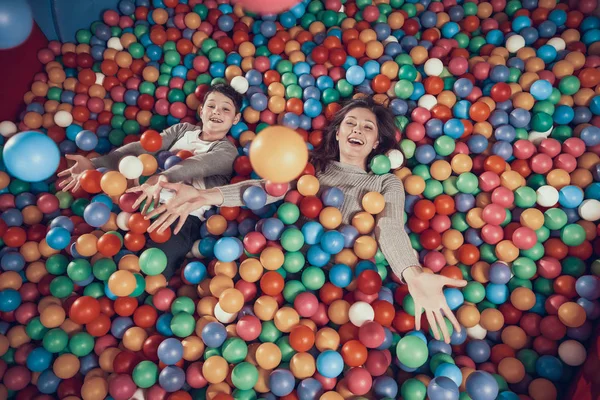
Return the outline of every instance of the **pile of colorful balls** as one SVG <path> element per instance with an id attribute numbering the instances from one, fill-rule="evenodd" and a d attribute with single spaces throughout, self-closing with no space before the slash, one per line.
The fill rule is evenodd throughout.
<path id="1" fill-rule="evenodd" d="M 504 0 L 480 1 L 382 0 L 242 1 L 234 5 L 222 0 L 123 0 L 70 43 L 52 42 L 37 54 L 45 69 L 35 75 L 18 122 L 0 122 L 3 155 L 0 165 L 0 397 L 22 400 L 235 399 L 337 400 L 344 399 L 468 400 L 544 400 L 562 397 L 587 355 L 587 344 L 600 313 L 600 20 L 592 15 L 598 0 Z M 172 232 L 147 234 L 150 223 L 132 206 L 136 196 L 125 192 L 131 179 L 144 179 L 179 162 L 185 154 L 159 153 L 161 130 L 176 123 L 197 121 L 196 111 L 207 85 L 227 81 L 245 95 L 242 121 L 233 127 L 230 138 L 240 149 L 234 181 L 257 177 L 248 155 L 249 143 L 268 126 L 281 125 L 294 129 L 311 147 L 321 144 L 323 127 L 344 101 L 358 93 L 373 95 L 393 111 L 408 165 L 394 172 L 406 188 L 406 229 L 425 269 L 450 277 L 468 279 L 467 287 L 445 289 L 446 300 L 464 329 L 452 333 L 451 344 L 436 341 L 428 331 L 415 331 L 415 306 L 407 289 L 391 273 L 374 240 L 355 241 L 358 234 L 368 236 L 380 207 L 376 193 L 362 200 L 365 211 L 353 219 L 353 226 L 340 226 L 343 192 L 333 187 L 317 198 L 318 183 L 309 164 L 301 183 L 282 202 L 262 208 L 263 193 L 249 193 L 247 207 L 212 210 L 182 272 L 168 283 L 162 274 L 167 257 L 145 241 L 165 242 Z M 123 159 L 119 171 L 95 170 L 84 175 L 81 188 L 73 194 L 57 190 L 57 173 L 68 167 L 65 154 L 78 153 L 93 157 L 139 139 L 149 154 Z M 383 156 L 371 167 L 374 173 L 389 173 L 392 163 Z M 291 227 L 301 215 L 312 220 L 300 229 Z"/>

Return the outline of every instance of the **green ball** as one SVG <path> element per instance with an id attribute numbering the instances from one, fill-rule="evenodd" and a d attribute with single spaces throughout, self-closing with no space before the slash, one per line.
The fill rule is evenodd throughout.
<path id="1" fill-rule="evenodd" d="M 538 174 L 532 174 L 527 180 L 527 186 L 531 188 L 532 190 L 536 190 L 543 186 L 547 184 L 544 175 Z"/>
<path id="2" fill-rule="evenodd" d="M 431 371 L 435 373 L 435 372 L 440 365 L 445 363 L 450 364 L 455 364 L 455 362 L 452 357 L 451 355 L 444 353 L 437 353 L 431 357 L 431 359 L 429 362 L 429 367 Z"/>
<path id="3" fill-rule="evenodd" d="M 212 49 L 211 49 L 208 54 L 209 61 L 212 63 L 224 62 L 226 57 L 226 56 L 225 52 L 220 48 L 216 47 Z"/>
<path id="4" fill-rule="evenodd" d="M 512 277 L 508 283 L 507 286 L 509 290 L 511 292 L 520 287 L 531 289 L 533 288 L 533 286 L 530 280 L 518 278 L 516 277 Z"/>
<path id="5" fill-rule="evenodd" d="M 571 128 L 568 126 L 557 126 L 552 130 L 551 137 L 560 141 L 560 142 L 564 142 L 567 139 L 573 136 L 573 132 Z"/>
<path id="6" fill-rule="evenodd" d="M 427 388 L 424 383 L 414 378 L 410 378 L 404 382 L 401 387 L 401 395 L 404 400 L 425 400 L 427 393 Z"/>
<path id="7" fill-rule="evenodd" d="M 47 95 L 48 99 L 51 100 L 60 101 L 60 96 L 61 98 L 62 91 L 60 88 L 56 87 L 51 87 L 53 88 L 49 88 Z"/>
<path id="8" fill-rule="evenodd" d="M 317 290 L 321 288 L 325 283 L 325 275 L 324 271 L 320 268 L 311 266 L 312 267 L 305 268 L 303 272 L 301 277 L 302 283 L 307 289 L 312 290 Z"/>
<path id="9" fill-rule="evenodd" d="M 234 367 L 232 371 L 231 376 L 232 382 L 235 387 L 241 390 L 249 390 L 253 388 L 256 384 L 259 376 L 257 368 L 252 364 L 248 362 L 242 362 Z"/>
<path id="10" fill-rule="evenodd" d="M 567 224 L 561 231 L 560 236 L 562 241 L 568 246 L 578 246 L 582 244 L 586 239 L 586 234 L 584 229 L 581 225 L 577 224 Z"/>
<path id="11" fill-rule="evenodd" d="M 456 186 L 457 177 L 455 176 L 451 176 L 442 183 L 443 189 L 445 194 L 452 196 L 456 196 L 459 192 L 458 188 Z"/>
<path id="12" fill-rule="evenodd" d="M 30 183 L 17 179 L 14 179 L 9 185 L 9 190 L 11 194 L 16 195 L 26 192 L 29 192 L 31 187 Z"/>
<path id="13" fill-rule="evenodd" d="M 297 295 L 301 293 L 306 291 L 308 289 L 300 281 L 296 280 L 291 280 L 286 282 L 282 293 L 285 300 L 289 303 L 293 303 Z"/>
<path id="14" fill-rule="evenodd" d="M 545 296 L 548 296 L 554 293 L 553 282 L 552 280 L 541 277 L 538 277 L 534 282 L 533 287 L 535 292 L 541 294 Z"/>
<path id="15" fill-rule="evenodd" d="M 159 371 L 158 370 L 158 365 L 153 362 L 148 360 L 144 360 L 137 364 L 133 369 L 132 378 L 135 384 L 139 387 L 144 389 L 152 387 L 156 382 L 158 378 Z"/>
<path id="16" fill-rule="evenodd" d="M 133 59 L 139 59 L 143 58 L 145 51 L 145 49 L 143 45 L 139 43 L 133 43 L 129 46 L 128 50 L 131 55 Z"/>
<path id="17" fill-rule="evenodd" d="M 442 183 L 438 181 L 433 179 L 430 179 L 426 181 L 426 183 L 425 188 L 423 193 L 424 197 L 430 200 L 434 199 L 438 196 L 444 193 L 444 188 Z"/>
<path id="18" fill-rule="evenodd" d="M 237 337 L 233 337 L 226 340 L 221 347 L 222 355 L 228 363 L 235 364 L 242 362 L 246 357 L 248 353 L 248 347 L 245 341 Z"/>
<path id="19" fill-rule="evenodd" d="M 412 141 L 407 139 L 403 139 L 400 143 L 400 148 L 403 153 L 407 159 L 412 159 L 416 150 L 416 144 Z"/>
<path id="20" fill-rule="evenodd" d="M 547 227 L 543 226 L 541 228 L 535 231 L 536 232 L 537 240 L 538 242 L 542 243 L 549 239 L 550 237 L 551 232 L 550 231 Z"/>
<path id="21" fill-rule="evenodd" d="M 336 84 L 336 88 L 342 98 L 346 98 L 350 97 L 353 93 L 354 89 L 354 86 L 349 83 L 346 79 L 340 79 Z"/>
<path id="22" fill-rule="evenodd" d="M 535 351 L 528 349 L 523 349 L 516 353 L 517 358 L 521 361 L 524 366 L 526 373 L 532 374 L 537 372 L 536 367 L 536 363 L 539 357 L 539 356 Z"/>
<path id="23" fill-rule="evenodd" d="M 537 267 L 534 261 L 528 258 L 523 257 L 519 257 L 513 262 L 512 267 L 512 271 L 515 276 L 521 279 L 530 279 L 534 277 L 537 272 Z"/>
<path id="24" fill-rule="evenodd" d="M 45 349 L 51 353 L 57 353 L 61 352 L 66 349 L 68 344 L 69 340 L 68 334 L 63 330 L 59 328 L 55 328 L 57 329 L 52 329 L 46 332 L 42 340 L 42 344 Z"/>
<path id="25" fill-rule="evenodd" d="M 466 220 L 466 214 L 464 213 L 454 213 L 456 214 L 452 215 L 451 220 L 452 228 L 457 230 L 461 232 L 463 232 L 470 228 Z"/>
<path id="26" fill-rule="evenodd" d="M 404 64 L 399 68 L 398 75 L 399 81 L 400 83 L 403 79 L 404 80 L 411 82 L 415 82 L 418 72 L 416 68 L 412 65 Z"/>
<path id="27" fill-rule="evenodd" d="M 109 134 L 108 138 L 110 143 L 115 146 L 121 146 L 123 143 L 125 137 L 125 133 L 120 129 L 113 129 Z"/>
<path id="28" fill-rule="evenodd" d="M 213 356 L 221 356 L 221 353 L 219 348 L 206 348 L 206 349 L 203 356 L 204 358 L 204 360 L 206 360 Z"/>
<path id="29" fill-rule="evenodd" d="M 296 352 L 291 346 L 289 342 L 289 336 L 282 336 L 281 338 L 277 339 L 275 343 L 279 348 L 282 354 L 282 362 L 289 362 L 293 356 Z"/>
<path id="30" fill-rule="evenodd" d="M 105 292 L 104 283 L 100 282 L 92 282 L 84 288 L 83 295 L 88 296 L 98 299 L 105 296 Z"/>
<path id="31" fill-rule="evenodd" d="M 410 294 L 409 294 L 404 297 L 402 306 L 405 312 L 414 317 L 415 315 L 415 307 L 414 300 Z"/>
<path id="32" fill-rule="evenodd" d="M 110 277 L 117 269 L 117 265 L 112 259 L 108 258 L 101 258 L 95 262 L 92 268 L 92 271 L 95 278 L 102 281 L 107 281 Z"/>
<path id="33" fill-rule="evenodd" d="M 297 222 L 300 216 L 300 211 L 298 206 L 293 203 L 287 202 L 279 206 L 277 213 L 277 216 L 284 224 L 289 225 L 293 224 Z"/>
<path id="34" fill-rule="evenodd" d="M 544 256 L 545 252 L 544 246 L 540 243 L 536 243 L 531 249 L 526 250 L 522 250 L 520 251 L 520 255 L 531 259 L 535 261 L 536 261 L 540 259 Z"/>
<path id="35" fill-rule="evenodd" d="M 26 332 L 29 337 L 33 340 L 41 340 L 45 334 L 49 329 L 43 326 L 39 317 L 40 316 L 32 318 L 27 324 L 26 327 Z"/>
<path id="36" fill-rule="evenodd" d="M 88 355 L 93 351 L 95 342 L 92 336 L 86 332 L 80 332 L 75 334 L 70 338 L 69 343 L 69 351 L 78 357 L 82 357 Z"/>
<path id="37" fill-rule="evenodd" d="M 304 237 L 302 233 L 299 229 L 294 228 L 290 228 L 285 230 L 281 236 L 280 242 L 282 246 L 286 251 L 290 251 L 295 252 L 300 250 L 304 245 Z"/>
<path id="38" fill-rule="evenodd" d="M 181 312 L 192 314 L 195 312 L 195 305 L 194 301 L 190 298 L 185 296 L 181 296 L 176 298 L 171 305 L 171 313 L 174 315 Z"/>
<path id="39" fill-rule="evenodd" d="M 336 89 L 332 88 L 327 88 L 323 91 L 322 98 L 322 102 L 326 105 L 336 102 L 340 101 L 340 95 L 338 91 Z"/>
<path id="40" fill-rule="evenodd" d="M 302 98 L 302 94 L 303 92 L 301 87 L 295 83 L 293 83 L 286 87 L 285 92 L 286 97 L 287 99 L 294 98 L 300 99 Z"/>
<path id="41" fill-rule="evenodd" d="M 470 172 L 459 174 L 456 184 L 459 191 L 463 193 L 469 194 L 473 194 L 477 190 L 478 186 L 478 179 L 476 175 Z"/>
<path id="42" fill-rule="evenodd" d="M 67 269 L 67 274 L 69 278 L 76 282 L 85 281 L 92 273 L 92 268 L 88 260 L 82 259 L 75 259 L 68 264 Z"/>
<path id="43" fill-rule="evenodd" d="M 176 66 L 180 63 L 181 59 L 181 55 L 176 51 L 174 50 L 169 50 L 164 53 L 164 61 L 168 66 L 172 67 Z M 203 48 L 205 43 L 213 39 L 206 39 L 203 43 Z"/>
<path id="44" fill-rule="evenodd" d="M 257 395 L 255 391 L 253 389 L 245 390 L 235 389 L 232 394 L 235 400 L 253 400 L 257 399 Z"/>
<path id="45" fill-rule="evenodd" d="M 51 294 L 55 297 L 62 299 L 68 297 L 73 292 L 74 288 L 74 283 L 69 277 L 65 276 L 56 276 L 51 282 L 49 287 Z"/>
<path id="46" fill-rule="evenodd" d="M 410 368 L 420 368 L 427 360 L 429 353 L 427 345 L 423 340 L 415 336 L 406 336 L 398 342 L 396 349 L 396 354 L 400 362 L 404 365 Z"/>
<path id="47" fill-rule="evenodd" d="M 584 274 L 586 270 L 586 265 L 585 261 L 573 256 L 569 256 L 561 261 L 562 267 L 562 274 L 569 275 L 578 278 Z"/>
<path id="48" fill-rule="evenodd" d="M 92 37 L 92 33 L 90 30 L 82 29 L 81 29 L 76 32 L 76 41 L 79 43 L 85 44 L 89 44 Z"/>
<path id="49" fill-rule="evenodd" d="M 384 155 L 380 154 L 373 157 L 370 163 L 370 168 L 373 173 L 377 175 L 381 175 L 385 174 L 389 172 L 391 168 L 391 163 L 388 157 Z"/>
<path id="50" fill-rule="evenodd" d="M 273 343 L 282 336 L 282 332 L 277 329 L 273 321 L 264 321 L 262 324 L 262 328 L 261 332 L 259 336 L 259 340 L 264 343 L 264 342 L 268 342 Z"/>
<path id="51" fill-rule="evenodd" d="M 183 338 L 190 336 L 194 332 L 196 324 L 195 318 L 190 314 L 183 312 L 181 312 L 173 316 L 170 325 L 171 330 L 175 336 Z"/>
<path id="52" fill-rule="evenodd" d="M 444 317 L 444 321 L 446 325 L 449 335 L 452 335 L 454 331 L 453 325 L 452 324 L 448 319 Z M 440 338 L 444 338 L 443 332 L 439 326 L 438 327 L 438 333 Z M 430 336 L 434 337 L 434 332 L 431 326 L 429 329 Z"/>
<path id="53" fill-rule="evenodd" d="M 448 136 L 443 135 L 439 137 L 434 141 L 434 148 L 437 154 L 443 156 L 449 156 L 455 149 L 456 143 L 454 139 Z"/>
<path id="54" fill-rule="evenodd" d="M 545 113 L 535 113 L 531 121 L 531 126 L 533 130 L 540 132 L 545 132 L 551 128 L 553 124 L 552 116 Z"/>
<path id="55" fill-rule="evenodd" d="M 562 94 L 567 95 L 573 95 L 579 91 L 581 84 L 578 78 L 572 75 L 565 77 L 561 79 L 558 85 L 558 88 Z"/>
<path id="56" fill-rule="evenodd" d="M 525 186 L 517 189 L 514 193 L 515 203 L 518 207 L 523 208 L 529 208 L 535 205 L 537 199 L 537 195 L 534 189 L 529 187 Z"/>
<path id="57" fill-rule="evenodd" d="M 62 275 L 67 271 L 67 266 L 69 265 L 68 258 L 61 254 L 57 254 L 50 256 L 47 260 L 45 265 L 46 269 L 49 274 L 57 276 Z"/>
<path id="58" fill-rule="evenodd" d="M 296 273 L 300 271 L 304 267 L 305 263 L 305 257 L 302 253 L 298 251 L 299 252 L 287 252 L 284 256 L 284 260 L 283 269 L 289 273 Z"/>
<path id="59" fill-rule="evenodd" d="M 480 282 L 472 281 L 467 284 L 463 290 L 463 294 L 466 301 L 472 303 L 478 303 L 484 300 L 485 296 L 485 288 Z"/>
<path id="60" fill-rule="evenodd" d="M 165 269 L 167 265 L 167 258 L 164 252 L 157 248 L 149 248 L 144 251 L 139 258 L 139 263 L 141 271 L 148 275 L 154 276 L 162 273 Z"/>
<path id="61" fill-rule="evenodd" d="M 136 298 L 142 295 L 145 291 L 146 287 L 146 283 L 145 279 L 143 275 L 138 273 L 134 273 L 134 277 L 136 278 L 136 287 L 133 292 L 129 295 L 129 297 Z"/>

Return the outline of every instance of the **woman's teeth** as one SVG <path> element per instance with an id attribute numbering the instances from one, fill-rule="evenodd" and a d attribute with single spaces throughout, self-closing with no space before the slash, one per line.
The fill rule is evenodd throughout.
<path id="1" fill-rule="evenodd" d="M 350 138 L 349 140 L 348 138 L 349 143 L 359 145 L 363 145 L 364 143 L 359 139 L 354 138 Z"/>

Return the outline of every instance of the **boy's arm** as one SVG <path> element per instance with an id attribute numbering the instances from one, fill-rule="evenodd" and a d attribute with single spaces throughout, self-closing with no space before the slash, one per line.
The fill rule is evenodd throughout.
<path id="1" fill-rule="evenodd" d="M 158 174 L 167 178 L 169 182 L 173 183 L 190 181 L 195 178 L 200 178 L 217 175 L 230 176 L 233 171 L 233 163 L 238 155 L 237 148 L 226 139 L 215 144 L 213 149 L 209 152 L 195 155 L 186 159 L 172 167 Z"/>
<path id="2" fill-rule="evenodd" d="M 139 141 L 134 142 L 118 148 L 106 155 L 92 159 L 91 160 L 95 168 L 103 167 L 114 170 L 118 170 L 118 166 L 121 159 L 126 156 L 131 155 L 137 156 L 146 153 L 155 154 L 161 151 L 168 150 L 175 142 L 182 132 L 193 129 L 193 125 L 185 123 L 181 123 L 172 126 L 168 128 L 161 133 L 162 141 L 162 146 L 158 151 L 153 153 L 145 150 Z"/>

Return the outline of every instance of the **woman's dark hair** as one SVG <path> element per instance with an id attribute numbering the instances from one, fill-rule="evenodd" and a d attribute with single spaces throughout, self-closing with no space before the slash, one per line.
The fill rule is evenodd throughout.
<path id="1" fill-rule="evenodd" d="M 336 139 L 336 135 L 342 122 L 349 111 L 358 108 L 365 108 L 372 112 L 376 118 L 379 137 L 379 145 L 369 155 L 367 159 L 367 167 L 375 155 L 385 154 L 390 150 L 399 148 L 396 138 L 396 127 L 392 113 L 385 107 L 378 103 L 370 96 L 350 100 L 344 104 L 340 111 L 337 112 L 333 118 L 328 124 L 323 133 L 323 140 L 320 146 L 314 149 L 311 153 L 311 161 L 317 171 L 323 172 L 329 164 L 334 161 L 339 161 L 339 144 Z"/>
<path id="2" fill-rule="evenodd" d="M 203 99 L 203 104 L 206 102 L 209 95 L 216 92 L 221 94 L 227 97 L 233 102 L 236 109 L 236 113 L 239 113 L 242 107 L 243 101 L 243 96 L 234 89 L 231 85 L 224 83 L 217 83 L 217 84 L 210 86 L 205 95 Z"/>

